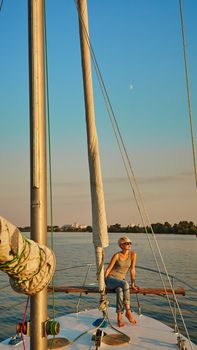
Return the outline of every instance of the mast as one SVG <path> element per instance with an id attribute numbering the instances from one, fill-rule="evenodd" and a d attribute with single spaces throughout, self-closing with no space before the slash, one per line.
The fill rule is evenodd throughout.
<path id="1" fill-rule="evenodd" d="M 44 54 L 44 0 L 28 0 L 28 15 L 29 37 L 29 79 L 30 101 L 30 152 L 31 194 L 31 239 L 41 244 L 47 245 L 47 227 L 46 182 L 46 132 L 45 97 Z M 31 325 L 30 350 L 36 349 L 43 350 L 47 350 L 47 338 L 45 334 L 45 330 L 44 323 L 47 319 L 47 288 L 35 295 L 31 297 L 31 306 L 30 313 Z"/>
<path id="2" fill-rule="evenodd" d="M 93 241 L 95 248 L 97 268 L 97 274 L 99 285 L 99 289 L 101 293 L 101 300 L 105 290 L 104 273 L 104 262 L 103 260 L 104 252 L 103 248 L 108 246 L 108 238 L 106 217 L 103 190 L 100 162 L 98 140 L 95 122 L 94 102 L 92 82 L 91 65 L 89 44 L 87 4 L 86 0 L 78 0 L 78 6 L 79 26 L 80 32 L 81 54 L 83 76 L 84 92 L 86 116 L 87 137 L 88 155 L 89 164 L 90 182 L 91 191 L 92 213 Z"/>

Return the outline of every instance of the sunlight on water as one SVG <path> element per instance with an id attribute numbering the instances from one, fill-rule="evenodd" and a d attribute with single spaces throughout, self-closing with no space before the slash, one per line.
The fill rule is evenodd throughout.
<path id="1" fill-rule="evenodd" d="M 185 237 L 180 235 L 157 235 L 158 242 L 164 258 L 167 267 L 168 273 L 192 286 L 196 291 L 191 291 L 189 286 L 184 287 L 186 290 L 186 297 L 178 296 L 179 303 L 192 341 L 197 342 L 196 327 L 197 329 L 197 291 L 196 264 L 197 238 L 194 236 Z M 87 271 L 87 263 L 95 264 L 94 253 L 94 249 L 92 243 L 92 238 L 90 233 L 55 233 L 56 236 L 54 249 L 56 253 L 57 261 L 57 271 L 55 277 L 55 285 L 82 285 Z M 0 273 L 0 341 L 15 333 L 15 324 L 22 321 L 27 297 L 14 293 L 9 285 L 9 279 L 4 273 Z M 173 327 L 173 319 L 169 311 L 169 305 L 165 298 L 154 296 L 139 296 L 142 312 L 162 321 L 167 324 Z M 147 238 L 144 234 L 128 234 L 133 242 L 133 249 L 137 254 L 137 265 L 157 270 Z M 79 296 L 75 295 L 57 293 L 55 296 L 55 315 L 59 316 L 66 313 L 75 312 Z M 145 271 L 137 267 L 136 284 L 142 287 L 162 287 L 159 275 L 152 272 Z M 98 306 L 99 296 L 89 295 L 82 295 L 80 299 L 79 310 L 89 309 Z M 113 254 L 118 250 L 117 241 L 120 235 L 111 233 L 110 236 L 110 246 L 106 250 L 105 262 L 108 262 Z M 96 283 L 95 267 L 92 266 L 89 273 L 86 284 Z M 49 316 L 53 317 L 53 299 L 51 293 L 49 296 Z M 132 307 L 137 313 L 137 300 L 135 295 L 132 295 Z M 108 295 L 110 305 L 115 306 L 115 295 Z M 183 283 L 174 280 L 175 287 L 183 287 Z M 164 271 L 162 265 L 160 264 L 161 271 Z M 182 332 L 182 327 L 180 324 L 180 329 Z M 29 319 L 29 311 L 27 317 Z"/>

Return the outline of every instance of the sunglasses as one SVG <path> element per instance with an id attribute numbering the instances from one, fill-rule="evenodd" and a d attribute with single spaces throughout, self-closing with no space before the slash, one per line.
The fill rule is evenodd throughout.
<path id="1" fill-rule="evenodd" d="M 129 242 L 125 242 L 121 244 L 125 245 L 131 245 L 133 243 Z"/>

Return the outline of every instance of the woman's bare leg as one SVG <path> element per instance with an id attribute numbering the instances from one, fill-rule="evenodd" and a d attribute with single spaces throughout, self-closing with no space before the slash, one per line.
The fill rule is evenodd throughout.
<path id="1" fill-rule="evenodd" d="M 126 306 L 126 311 L 125 315 L 129 321 L 130 323 L 135 324 L 136 324 L 136 320 L 135 320 L 133 315 L 130 309 L 130 306 L 126 304 L 125 308 Z"/>
<path id="2" fill-rule="evenodd" d="M 117 322 L 119 327 L 123 327 L 125 324 L 122 318 L 122 313 L 121 312 L 117 312 Z"/>

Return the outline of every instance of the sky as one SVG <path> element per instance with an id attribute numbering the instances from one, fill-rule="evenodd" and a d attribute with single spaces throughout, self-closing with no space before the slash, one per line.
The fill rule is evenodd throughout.
<path id="1" fill-rule="evenodd" d="M 173 223 L 185 220 L 197 222 L 197 194 L 194 177 L 185 76 L 179 7 L 179 0 L 102 0 L 96 1 L 88 0 L 90 38 L 132 165 L 151 222 L 168 222 Z M 74 1 L 68 0 L 46 0 L 47 40 L 52 159 L 53 223 L 59 225 L 77 223 L 84 224 L 91 224 L 91 211 L 84 104 L 77 14 Z M 0 118 L 1 122 L 0 155 L 0 215 L 19 226 L 29 225 L 30 217 L 29 144 L 28 50 L 27 15 L 27 0 L 4 0 L 0 15 Z M 93 71 L 96 122 L 98 131 L 107 218 L 108 224 L 142 224 L 140 219 L 103 100 L 96 77 Z M 183 0 L 183 9 L 194 131 L 196 137 L 197 115 L 197 44 L 196 40 L 197 28 L 196 16 L 197 10 L 197 0 Z"/>

